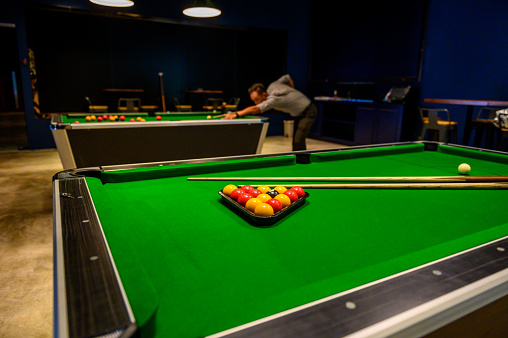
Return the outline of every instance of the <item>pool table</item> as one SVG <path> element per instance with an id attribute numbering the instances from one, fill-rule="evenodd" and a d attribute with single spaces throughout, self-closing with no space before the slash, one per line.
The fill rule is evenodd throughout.
<path id="1" fill-rule="evenodd" d="M 475 318 L 483 318 L 477 330 L 507 330 L 508 268 L 508 190 L 438 189 L 330 189 L 308 188 L 305 203 L 270 227 L 259 227 L 239 215 L 218 193 L 226 184 L 242 182 L 188 181 L 188 177 L 429 176 L 458 176 L 457 165 L 468 162 L 475 176 L 502 176 L 508 174 L 508 153 L 428 142 L 416 142 L 345 148 L 339 150 L 309 151 L 270 155 L 258 155 L 82 169 L 61 172 L 54 177 L 55 336 L 95 336 L 109 334 L 129 336 L 137 332 L 142 337 L 195 337 L 210 336 L 257 337 L 297 336 L 419 336 L 452 326 L 452 332 L 469 329 Z M 505 310 L 499 314 L 489 308 L 493 303 Z M 486 309 L 490 311 L 487 319 L 477 314 Z"/>
<path id="2" fill-rule="evenodd" d="M 125 121 L 87 121 L 86 117 L 92 114 L 72 114 L 52 116 L 50 126 L 64 169 L 108 165 L 142 163 L 200 158 L 244 155 L 260 153 L 269 125 L 268 119 L 250 116 L 232 120 L 221 120 L 218 113 L 206 112 L 195 112 L 191 113 L 136 113 L 116 114 L 116 116 L 125 115 Z M 130 122 L 131 117 L 135 119 L 139 117 L 145 119 L 145 122 Z"/>

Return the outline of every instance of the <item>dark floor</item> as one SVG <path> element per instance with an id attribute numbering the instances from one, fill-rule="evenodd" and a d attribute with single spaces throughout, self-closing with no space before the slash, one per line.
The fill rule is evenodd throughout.
<path id="1" fill-rule="evenodd" d="M 26 122 L 24 112 L 0 112 L 0 151 L 7 150 L 16 150 L 20 149 L 27 148 L 28 144 L 26 125 Z"/>

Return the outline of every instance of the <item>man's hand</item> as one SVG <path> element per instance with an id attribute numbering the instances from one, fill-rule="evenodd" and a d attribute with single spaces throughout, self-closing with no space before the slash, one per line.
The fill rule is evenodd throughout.
<path id="1" fill-rule="evenodd" d="M 231 112 L 233 113 L 229 112 L 225 114 L 223 119 L 234 119 L 238 116 L 237 113 L 233 112 Z"/>

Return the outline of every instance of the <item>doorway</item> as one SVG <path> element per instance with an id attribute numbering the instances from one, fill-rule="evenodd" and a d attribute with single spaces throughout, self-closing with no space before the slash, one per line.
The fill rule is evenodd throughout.
<path id="1" fill-rule="evenodd" d="M 23 98 L 19 60 L 18 47 L 15 24 L 10 24 L 0 23 L 0 41 L 2 41 L 3 51 L 0 55 L 0 150 L 17 150 L 27 148 L 28 144 L 26 121 L 23 104 Z"/>

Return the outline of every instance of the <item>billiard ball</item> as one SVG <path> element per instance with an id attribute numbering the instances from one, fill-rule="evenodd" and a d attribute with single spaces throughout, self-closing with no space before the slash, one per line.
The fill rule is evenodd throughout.
<path id="1" fill-rule="evenodd" d="M 107 120 L 108 118 L 108 116 L 107 115 L 103 115 L 102 118 L 103 120 Z"/>
<path id="2" fill-rule="evenodd" d="M 251 193 L 252 191 L 253 189 L 254 191 L 254 187 L 250 185 L 244 185 L 241 187 L 241 191 L 242 190 L 247 193 Z"/>
<path id="3" fill-rule="evenodd" d="M 263 193 L 261 191 L 257 189 L 253 189 L 250 193 L 255 197 L 256 197 L 261 194 Z"/>
<path id="4" fill-rule="evenodd" d="M 86 116 L 85 119 L 87 121 L 91 121 L 91 119 L 92 121 L 91 116 Z"/>
<path id="5" fill-rule="evenodd" d="M 76 121 L 73 122 L 76 124 L 80 123 L 80 122 L 76 120 Z"/>
<path id="6" fill-rule="evenodd" d="M 142 122 L 146 122 L 146 119 L 143 118 L 139 121 Z"/>
<path id="7" fill-rule="evenodd" d="M 279 194 L 278 192 L 274 190 L 271 190 L 266 193 L 273 198 Z"/>
<path id="8" fill-rule="evenodd" d="M 103 119 L 100 115 L 98 118 L 97 116 L 97 121 L 99 122 L 103 121 Z"/>
<path id="9" fill-rule="evenodd" d="M 281 202 L 283 209 L 291 204 L 291 200 L 290 199 L 287 195 L 283 194 L 277 194 L 279 195 L 275 196 L 275 199 L 279 200 L 279 202 Z"/>
<path id="10" fill-rule="evenodd" d="M 283 186 L 276 186 L 273 190 L 277 191 L 280 194 L 285 193 L 283 192 L 287 191 L 287 188 Z"/>
<path id="11" fill-rule="evenodd" d="M 162 118 L 160 115 L 156 117 L 156 120 L 161 120 Z"/>
<path id="12" fill-rule="evenodd" d="M 267 194 L 260 194 L 256 197 L 261 200 L 265 203 L 267 201 L 272 198 L 272 197 Z"/>
<path id="13" fill-rule="evenodd" d="M 254 212 L 256 208 L 259 204 L 263 203 L 262 201 L 256 198 L 250 198 L 245 205 L 245 208 L 250 211 L 253 212 Z"/>
<path id="14" fill-rule="evenodd" d="M 223 193 L 228 196 L 230 196 L 232 191 L 238 188 L 236 187 L 238 186 L 236 186 L 232 184 L 230 184 L 226 185 L 223 189 Z"/>
<path id="15" fill-rule="evenodd" d="M 237 198 L 244 192 L 240 189 L 236 189 L 234 190 L 230 193 L 230 197 L 235 200 L 239 199 Z"/>
<path id="16" fill-rule="evenodd" d="M 120 122 L 121 121 L 124 121 L 126 119 L 125 116 L 124 117 L 123 115 L 119 117 Z"/>
<path id="17" fill-rule="evenodd" d="M 95 115 L 91 115 L 91 119 L 92 121 L 96 120 L 96 116 Z"/>
<path id="18" fill-rule="evenodd" d="M 294 191 L 289 190 L 283 193 L 287 196 L 288 196 L 291 201 L 292 202 L 296 202 L 294 201 L 298 200 L 298 196 L 296 192 Z"/>
<path id="19" fill-rule="evenodd" d="M 249 199 L 253 198 L 253 195 L 244 192 L 238 197 L 237 202 L 244 206 L 246 206 L 245 205 Z"/>
<path id="20" fill-rule="evenodd" d="M 305 192 L 304 189 L 299 186 L 294 186 L 289 190 L 291 190 L 297 193 L 298 197 L 300 198 L 305 196 Z"/>
<path id="21" fill-rule="evenodd" d="M 281 202 L 276 199 L 272 198 L 266 202 L 268 204 L 273 207 L 274 213 L 280 212 L 278 211 L 282 210 L 282 206 Z"/>
<path id="22" fill-rule="evenodd" d="M 262 193 L 266 193 L 271 190 L 269 186 L 263 185 L 262 185 L 257 188 L 257 189 L 261 191 Z"/>
<path id="23" fill-rule="evenodd" d="M 111 121 L 115 121 L 116 120 L 114 116 L 110 116 L 109 119 Z"/>
<path id="24" fill-rule="evenodd" d="M 466 163 L 463 163 L 459 165 L 458 170 L 460 174 L 468 174 L 471 170 L 471 169 L 470 165 Z"/>
<path id="25" fill-rule="evenodd" d="M 260 216 L 272 216 L 274 213 L 273 207 L 266 203 L 261 203 L 257 205 L 254 211 L 255 215 Z"/>
<path id="26" fill-rule="evenodd" d="M 136 121 L 133 117 L 132 119 L 131 117 L 130 122 L 135 122 Z"/>
<path id="27" fill-rule="evenodd" d="M 136 121 L 141 121 L 142 119 L 143 118 L 138 116 L 136 119 Z"/>
<path id="28" fill-rule="evenodd" d="M 212 117 L 213 116 L 209 115 L 208 114 L 207 119 L 212 119 Z"/>

